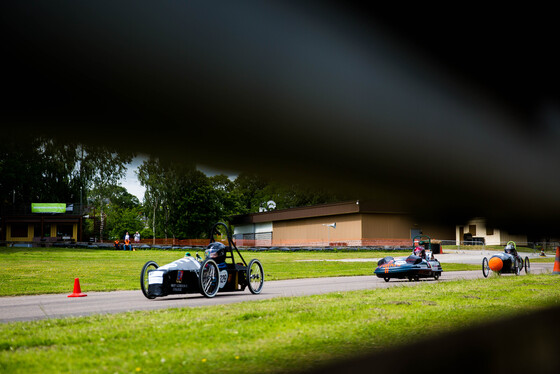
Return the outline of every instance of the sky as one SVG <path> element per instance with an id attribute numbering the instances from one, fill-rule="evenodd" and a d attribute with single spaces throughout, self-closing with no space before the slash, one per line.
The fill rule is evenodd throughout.
<path id="1" fill-rule="evenodd" d="M 125 178 L 120 181 L 120 183 L 127 191 L 133 195 L 137 196 L 140 202 L 142 202 L 144 197 L 145 189 L 140 183 L 135 172 L 145 159 L 146 161 L 148 157 L 141 155 L 135 157 L 132 162 L 128 166 Z"/>
<path id="2" fill-rule="evenodd" d="M 148 156 L 144 155 L 137 155 L 129 165 L 128 163 L 127 171 L 125 177 L 120 181 L 120 185 L 125 188 L 130 194 L 137 196 L 140 202 L 143 202 L 144 195 L 145 191 L 145 187 L 141 186 L 136 174 L 137 169 L 143 162 L 143 161 L 148 159 Z M 219 174 L 225 174 L 232 180 L 236 179 L 237 174 L 233 172 L 217 170 L 203 165 L 198 165 L 197 168 L 208 176 L 211 176 Z"/>

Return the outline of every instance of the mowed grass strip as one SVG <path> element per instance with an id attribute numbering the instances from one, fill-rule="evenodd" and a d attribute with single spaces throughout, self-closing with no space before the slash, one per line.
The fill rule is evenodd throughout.
<path id="1" fill-rule="evenodd" d="M 437 282 L 411 287 L 399 287 L 292 298 L 284 298 L 208 307 L 175 309 L 28 322 L 20 322 L 0 325 L 0 372 L 21 373 L 37 372 L 48 373 L 186 373 L 245 373 L 249 372 L 270 373 L 301 370 L 367 351 L 374 351 L 409 342 L 432 335 L 464 328 L 470 325 L 558 304 L 560 300 L 560 276 L 538 275 L 493 277 L 469 281 Z"/>
<path id="2" fill-rule="evenodd" d="M 84 292 L 101 291 L 130 290 L 140 289 L 139 278 L 142 267 L 148 260 L 154 260 L 161 266 L 184 256 L 184 251 L 149 250 L 129 251 L 74 249 L 25 248 L 10 248 L 2 247 L 0 251 L 0 296 L 29 295 L 35 294 L 72 293 L 75 278 L 79 278 L 81 287 Z M 248 263 L 253 258 L 258 258 L 263 265 L 266 280 L 275 280 L 318 277 L 372 275 L 376 262 L 355 262 L 321 261 L 354 258 L 380 258 L 388 255 L 397 256 L 406 256 L 409 252 L 380 252 L 376 251 L 360 252 L 256 252 L 243 251 L 242 255 Z M 479 270 L 480 266 L 444 264 L 444 271 L 463 270 Z M 203 250 L 198 253 L 203 257 Z M 194 256 L 195 251 L 189 251 Z"/>

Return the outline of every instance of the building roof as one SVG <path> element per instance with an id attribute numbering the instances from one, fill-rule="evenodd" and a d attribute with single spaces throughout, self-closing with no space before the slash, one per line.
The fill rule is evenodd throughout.
<path id="1" fill-rule="evenodd" d="M 80 215 L 60 214 L 29 214 L 27 215 L 22 215 L 6 216 L 2 217 L 2 221 L 6 224 L 19 223 L 38 223 L 42 222 L 49 223 L 74 223 L 79 222 L 82 217 Z"/>
<path id="2" fill-rule="evenodd" d="M 370 202 L 364 202 L 357 200 L 343 202 L 310 206 L 270 211 L 268 212 L 253 213 L 233 216 L 231 222 L 233 225 L 270 222 L 297 219 L 320 217 L 349 214 L 364 213 L 391 214 L 407 214 L 406 212 L 387 209 L 382 209 L 380 205 L 377 205 Z"/>

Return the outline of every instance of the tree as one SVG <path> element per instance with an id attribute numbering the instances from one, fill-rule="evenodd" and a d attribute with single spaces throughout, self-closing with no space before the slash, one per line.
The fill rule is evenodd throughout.
<path id="1" fill-rule="evenodd" d="M 122 238 L 126 231 L 132 232 L 141 231 L 144 227 L 141 211 L 141 206 L 137 197 L 127 192 L 124 187 L 115 185 L 106 185 L 108 186 L 96 187 L 89 192 L 91 206 L 94 208 L 97 215 L 104 215 L 104 223 L 102 235 L 102 239 L 111 239 Z"/>
<path id="2" fill-rule="evenodd" d="M 146 189 L 144 200 L 144 206 L 151 211 L 150 220 L 155 237 L 166 237 L 197 238 L 207 236 L 210 226 L 221 218 L 221 202 L 208 177 L 192 164 L 176 163 L 169 162 L 154 158 L 149 158 L 139 167 L 138 176 L 141 183 Z"/>
<path id="3" fill-rule="evenodd" d="M 93 146 L 44 137 L 31 137 L 20 141 L 16 144 L 8 142 L 0 142 L 0 202 L 4 205 L 15 205 L 33 202 L 55 202 L 80 203 L 86 200 L 87 191 L 95 186 L 102 186 L 114 184 L 123 176 L 127 164 L 131 162 L 134 153 L 118 149 L 102 146 Z"/>
<path id="4" fill-rule="evenodd" d="M 297 183 L 286 183 L 269 180 L 254 174 L 241 173 L 233 183 L 234 187 L 232 193 L 237 194 L 239 202 L 241 206 L 237 209 L 237 214 L 253 213 L 258 212 L 260 207 L 266 207 L 266 203 L 271 200 L 276 203 L 276 209 L 285 209 L 313 205 L 329 203 L 345 200 L 355 199 L 355 196 L 349 196 L 334 193 L 328 190 Z"/>
<path id="5" fill-rule="evenodd" d="M 259 207 L 263 201 L 264 202 L 267 197 L 264 191 L 269 184 L 267 180 L 255 174 L 244 173 L 240 173 L 234 182 L 234 191 L 238 194 L 240 206 L 237 214 L 241 214 L 254 213 L 259 211 Z"/>
<path id="6" fill-rule="evenodd" d="M 151 157 L 141 164 L 138 169 L 138 178 L 142 186 L 146 188 L 144 199 L 144 206 L 150 208 L 153 237 L 153 244 L 155 244 L 156 233 L 159 232 L 156 228 L 158 220 L 157 219 L 157 214 L 165 195 L 166 181 L 166 171 L 164 165 L 156 158 Z"/>

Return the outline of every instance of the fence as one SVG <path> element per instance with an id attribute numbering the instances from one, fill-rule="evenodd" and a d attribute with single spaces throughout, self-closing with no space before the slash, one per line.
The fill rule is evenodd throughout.
<path id="1" fill-rule="evenodd" d="M 412 243 L 410 239 L 397 239 L 384 238 L 380 239 L 352 239 L 340 241 L 331 241 L 320 239 L 294 239 L 286 240 L 264 239 L 238 239 L 234 241 L 238 247 L 343 247 L 411 247 Z"/>
<path id="2" fill-rule="evenodd" d="M 452 246 L 456 249 L 461 250 L 469 250 L 478 249 L 482 250 L 491 249 L 496 249 L 496 247 L 505 247 L 506 242 L 502 242 L 499 244 L 490 244 L 482 243 L 477 240 L 469 241 L 443 240 L 442 239 L 441 244 L 447 246 Z M 531 242 L 521 242 L 517 241 L 519 242 L 515 242 L 517 247 L 523 247 L 522 251 L 527 251 L 527 247 L 534 252 L 555 252 L 556 248 L 560 246 L 560 242 L 556 241 L 538 242 L 539 241 Z"/>
<path id="3" fill-rule="evenodd" d="M 139 244 L 154 245 L 161 245 L 182 246 L 201 246 L 205 247 L 210 243 L 209 239 L 188 239 L 166 238 L 161 239 L 155 239 L 154 243 L 154 239 L 141 239 Z M 139 243 L 132 241 L 131 241 L 133 245 L 137 245 Z M 219 240 L 225 243 L 227 241 Z"/>

